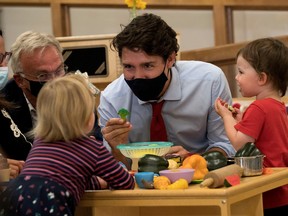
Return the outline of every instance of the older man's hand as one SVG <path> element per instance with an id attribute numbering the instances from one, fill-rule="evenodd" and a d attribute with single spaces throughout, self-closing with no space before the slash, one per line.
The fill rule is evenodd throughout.
<path id="1" fill-rule="evenodd" d="M 20 173 L 23 168 L 23 167 L 25 163 L 24 161 L 9 159 L 7 159 L 10 169 L 10 178 L 12 179 L 17 177 Z"/>

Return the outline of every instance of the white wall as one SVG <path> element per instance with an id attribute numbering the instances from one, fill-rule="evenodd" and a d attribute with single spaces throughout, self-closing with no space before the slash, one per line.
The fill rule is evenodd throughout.
<path id="1" fill-rule="evenodd" d="M 151 12 L 161 16 L 164 20 L 180 34 L 180 51 L 209 47 L 214 46 L 214 40 L 213 17 L 212 11 L 208 10 L 151 10 L 146 9 L 145 11 L 140 11 L 139 14 L 146 12 Z M 272 12 L 270 11 L 234 11 L 233 15 L 234 21 L 234 32 L 235 42 L 240 42 L 268 36 L 279 36 L 288 34 L 288 11 L 282 11 Z M 4 7 L 0 8 L 0 27 L 4 32 L 6 44 L 6 48 L 8 51 L 18 35 L 27 30 L 33 30 L 52 34 L 52 24 L 50 11 L 50 7 Z M 75 7 L 70 10 L 73 36 L 82 35 L 107 34 L 119 33 L 121 30 L 120 24 L 126 25 L 130 21 L 128 9 L 80 8 Z"/>
<path id="2" fill-rule="evenodd" d="M 234 11 L 234 26 L 235 42 L 239 42 L 243 41 L 252 40 L 261 37 L 277 36 L 288 35 L 288 11 L 279 11 L 275 12 L 271 11 Z"/>
<path id="3" fill-rule="evenodd" d="M 147 12 L 151 12 L 159 15 L 172 27 L 180 34 L 181 51 L 214 46 L 214 35 L 212 11 L 208 10 L 150 10 L 146 9 L 145 11 L 140 11 L 140 13 Z M 288 33 L 288 12 L 284 11 L 271 12 L 269 11 L 234 11 L 234 22 L 235 42 L 245 41 L 255 39 L 259 37 L 284 35 Z M 83 8 L 71 8 L 72 35 L 106 34 L 117 33 L 121 30 L 120 25 L 129 23 L 129 13 L 128 9 Z M 34 30 L 43 32 L 52 33 L 52 25 L 50 11 L 50 7 L 2 7 L 0 15 L 0 26 L 5 32 L 6 47 L 8 51 L 9 48 L 19 34 L 27 30 Z"/>
<path id="4" fill-rule="evenodd" d="M 52 25 L 50 11 L 50 7 L 2 7 L 2 13 L 0 19 L 0 23 L 1 27 L 4 32 L 5 41 L 6 45 L 6 49 L 9 50 L 10 47 L 15 40 L 17 36 L 25 31 L 29 30 L 33 30 L 43 32 L 52 33 Z"/>
<path id="5" fill-rule="evenodd" d="M 174 30 L 180 34 L 180 38 L 181 50 L 186 50 L 210 46 L 214 46 L 214 35 L 212 15 L 212 11 L 195 11 L 191 12 L 191 10 L 145 10 L 145 12 L 150 12 L 161 16 Z M 127 24 L 129 21 L 129 11 L 126 9 L 93 9 L 73 8 L 71 11 L 72 24 L 73 22 L 72 31 L 72 35 L 93 34 L 118 33 L 121 29 L 120 24 Z M 83 19 L 79 19 L 79 17 L 84 17 L 88 16 Z M 107 14 L 113 14 L 113 16 L 107 16 Z M 140 14 L 144 12 L 140 10 Z M 204 33 L 205 37 L 202 37 Z"/>

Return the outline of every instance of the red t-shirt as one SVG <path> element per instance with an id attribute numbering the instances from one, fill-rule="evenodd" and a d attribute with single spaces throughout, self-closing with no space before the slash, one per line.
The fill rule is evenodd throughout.
<path id="1" fill-rule="evenodd" d="M 264 167 L 288 167 L 288 122 L 285 104 L 271 98 L 266 98 L 268 99 L 257 100 L 252 103 L 246 110 L 243 115 L 242 121 L 235 125 L 235 129 L 255 139 L 255 144 L 260 151 L 266 156 L 264 159 Z M 268 191 L 263 194 L 263 204 L 265 209 L 288 205 L 288 185 L 286 185 L 281 187 Z"/>

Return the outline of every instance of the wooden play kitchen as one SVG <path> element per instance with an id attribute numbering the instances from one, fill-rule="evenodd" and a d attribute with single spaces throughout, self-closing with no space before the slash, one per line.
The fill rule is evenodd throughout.
<path id="1" fill-rule="evenodd" d="M 182 190 L 159 190 L 153 189 L 149 190 L 145 189 L 125 190 L 119 190 L 112 191 L 108 190 L 96 191 L 87 191 L 81 201 L 76 212 L 76 216 L 87 216 L 91 215 L 96 216 L 146 216 L 146 215 L 153 216 L 186 216 L 190 215 L 201 216 L 214 216 L 218 215 L 225 216 L 263 216 L 262 193 L 277 187 L 288 184 L 288 168 L 273 168 L 273 173 L 256 176 L 242 177 L 239 185 L 227 188 L 226 187 L 214 188 L 202 187 L 198 184 L 190 184 L 188 189 Z"/>

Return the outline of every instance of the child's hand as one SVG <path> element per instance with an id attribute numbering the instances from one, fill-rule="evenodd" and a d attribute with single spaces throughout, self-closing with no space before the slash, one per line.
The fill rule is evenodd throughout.
<path id="1" fill-rule="evenodd" d="M 242 120 L 243 113 L 240 111 L 241 110 L 235 107 L 234 108 L 235 112 L 233 113 L 232 114 L 235 120 L 238 122 Z"/>
<path id="2" fill-rule="evenodd" d="M 227 103 L 223 100 L 220 98 L 218 98 L 215 102 L 215 109 L 218 114 L 223 118 L 223 117 L 228 115 L 229 116 L 233 115 L 233 113 L 236 113 L 237 114 L 236 108 L 234 108 Z"/>
<path id="3" fill-rule="evenodd" d="M 104 180 L 101 178 L 97 176 L 97 178 L 101 187 L 101 189 L 107 189 L 108 187 L 108 183 Z"/>
<path id="4" fill-rule="evenodd" d="M 216 111 L 222 118 L 227 115 L 229 116 L 233 115 L 231 116 L 238 122 L 242 119 L 242 115 L 243 115 L 240 110 L 237 106 L 233 106 L 233 107 L 229 105 L 225 101 L 220 98 L 218 98 L 215 102 L 215 109 Z"/>

